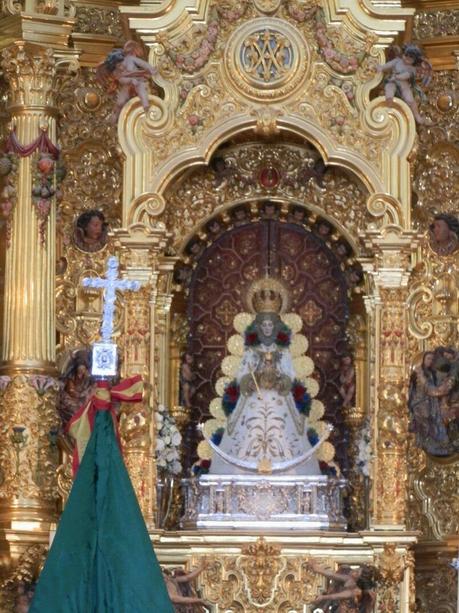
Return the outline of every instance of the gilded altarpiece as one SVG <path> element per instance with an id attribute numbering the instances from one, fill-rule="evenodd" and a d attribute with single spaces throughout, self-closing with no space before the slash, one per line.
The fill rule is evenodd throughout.
<path id="1" fill-rule="evenodd" d="M 183 8 L 182 14 L 186 28 L 160 14 L 148 18 L 125 7 L 121 9 L 151 49 L 150 61 L 158 66 L 164 97 L 152 97 L 152 108 L 145 121 L 137 104 L 131 102 L 122 113 L 119 134 L 126 157 L 123 226 L 142 223 L 171 234 L 171 252 L 180 258 L 174 273 L 174 284 L 188 289 L 189 314 L 200 307 L 198 292 L 194 297 L 192 278 L 198 279 L 201 254 L 217 254 L 219 241 L 243 233 L 238 224 L 246 219 L 248 232 L 267 223 L 262 216 L 273 209 L 262 202 L 271 202 L 287 228 L 296 203 L 312 226 L 320 218 L 330 224 L 336 237 L 343 236 L 367 273 L 363 294 L 366 311 L 356 309 L 349 332 L 372 365 L 374 376 L 363 372 L 359 388 L 367 391 L 366 407 L 346 417 L 349 428 L 358 428 L 367 411 L 373 416 L 375 467 L 373 494 L 370 503 L 371 525 L 390 531 L 396 541 L 402 533 L 405 544 L 415 541 L 414 537 L 404 532 L 407 416 L 403 400 L 408 369 L 404 353 L 407 345 L 406 294 L 412 255 L 416 248 L 417 234 L 411 230 L 409 157 L 414 143 L 414 122 L 402 103 L 388 111 L 380 97 L 370 101 L 369 92 L 377 82 L 374 69 L 393 32 L 394 20 L 403 28 L 403 15 L 367 14 L 356 4 L 352 13 L 337 13 L 331 3 L 301 5 L 291 2 L 261 2 L 223 3 L 201 2 L 200 18 Z M 401 558 L 401 548 L 386 552 L 386 584 L 381 596 L 380 610 L 409 610 L 414 604 L 398 587 L 412 585 L 412 558 Z M 310 171 L 320 157 L 331 170 L 322 178 L 295 170 L 295 154 L 301 150 L 311 160 Z M 320 51 L 321 31 L 345 57 L 342 66 Z M 231 578 L 225 601 L 243 610 L 256 610 L 256 601 L 236 604 L 236 585 Z M 350 187 L 361 206 L 347 206 L 347 198 L 338 198 L 330 183 Z M 265 43 L 280 52 L 267 62 L 256 62 Z M 219 311 L 221 318 L 238 306 L 230 299 Z M 179 309 L 164 325 L 174 325 L 185 311 Z M 348 182 L 340 173 L 339 166 L 358 177 Z M 209 590 L 214 580 L 203 576 L 203 588 Z M 306 139 L 312 145 L 307 152 L 297 139 Z M 389 486 L 388 480 L 398 475 L 400 486 Z M 236 143 L 240 152 L 227 150 L 227 142 Z M 273 601 L 274 610 L 281 610 L 279 600 Z M 168 558 L 164 543 L 157 547 Z M 169 391 L 177 388 L 159 380 Z M 402 268 L 396 254 L 403 251 Z M 385 357 L 381 359 L 380 345 L 384 345 Z M 224 326 L 214 334 L 224 336 Z"/>
<path id="2" fill-rule="evenodd" d="M 108 254 L 120 256 L 123 275 L 142 279 L 144 286 L 139 297 L 118 298 L 116 332 L 122 355 L 122 374 L 143 373 L 148 388 L 145 402 L 133 411 L 123 406 L 120 422 L 127 462 L 147 523 L 155 526 L 155 434 L 151 416 L 158 402 L 170 404 L 184 424 L 187 418 L 175 404 L 178 397 L 178 364 L 188 343 L 184 307 L 174 311 L 174 292 L 192 313 L 200 297 L 180 274 L 199 276 L 199 259 L 192 246 L 208 253 L 222 241 L 271 226 L 300 240 L 334 262 L 340 297 L 337 336 L 353 349 L 357 375 L 357 402 L 337 429 L 349 429 L 352 444 L 366 415 L 370 415 L 372 438 L 370 531 L 353 536 L 327 535 L 307 542 L 275 537 L 232 536 L 226 543 L 215 536 L 155 534 L 158 556 L 167 564 L 190 564 L 210 554 L 214 557 L 202 578 L 202 591 L 210 600 L 239 611 L 296 611 L 321 588 L 317 576 L 309 573 L 306 560 L 312 556 L 335 566 L 345 561 L 375 563 L 381 576 L 377 611 L 414 611 L 412 529 L 421 529 L 428 538 L 419 573 L 421 611 L 439 602 L 439 611 L 450 613 L 455 582 L 446 565 L 432 574 L 431 544 L 435 555 L 456 531 L 457 512 L 446 513 L 443 503 L 458 488 L 454 461 L 439 462 L 415 448 L 408 431 L 406 392 L 410 368 L 426 348 L 457 341 L 457 255 L 440 259 L 431 253 L 426 228 L 432 213 L 455 210 L 457 162 L 457 93 L 449 73 L 436 73 L 427 113 L 435 117 L 434 125 L 420 127 L 414 178 L 415 197 L 412 201 L 410 174 L 415 157 L 415 125 L 407 105 L 396 100 L 392 109 L 371 93 L 380 79 L 374 70 L 397 31 L 401 33 L 413 11 L 383 0 L 370 9 L 367 2 L 268 0 L 213 2 L 209 0 L 182 3 L 171 0 L 165 6 L 119 7 L 129 25 L 149 48 L 149 59 L 160 71 L 147 117 L 135 98 L 124 107 L 117 130 L 107 122 L 111 102 L 96 82 L 93 71 L 86 67 L 60 80 L 55 101 L 60 110 L 59 137 L 67 170 L 57 222 L 56 326 L 58 331 L 57 366 L 68 352 L 96 340 L 101 308 L 100 294 L 81 290 L 82 277 L 101 275 Z M 58 462 L 52 437 L 55 414 L 50 407 L 57 389 L 54 377 L 48 390 L 20 377 L 4 385 L 10 409 L 18 397 L 17 384 L 26 383 L 28 400 L 37 410 L 46 403 L 47 415 L 35 448 L 46 450 L 42 471 L 29 465 L 26 487 L 39 483 L 41 497 L 47 497 L 47 471 Z M 83 210 L 101 209 L 109 225 L 108 243 L 97 253 L 86 254 L 73 241 L 75 222 Z M 83 47 L 89 23 L 100 18 L 105 24 L 94 29 L 103 50 L 122 37 L 118 14 L 79 6 L 76 11 L 75 48 Z M 346 276 L 358 260 L 365 273 L 357 303 L 346 313 Z M 44 553 L 42 544 L 25 550 L 21 542 L 14 552 L 32 578 Z M 25 465 L 23 430 L 7 442 L 11 470 Z M 318 309 L 305 300 L 296 302 L 313 334 Z M 219 311 L 223 327 L 215 332 L 223 336 L 229 311 L 240 306 L 233 296 Z M 337 372 L 331 368 L 329 391 L 323 391 L 328 411 L 334 414 L 333 382 Z M 277 250 L 272 260 L 289 275 L 289 258 Z M 341 236 L 350 251 L 338 266 L 335 253 Z M 264 201 L 274 203 L 277 219 L 265 219 Z M 317 237 L 321 220 L 330 233 L 330 241 Z M 415 31 L 422 38 L 422 25 L 437 23 L 429 16 L 430 22 L 415 21 Z M 257 258 L 252 273 L 263 272 L 267 261 Z M 212 234 L 212 219 L 220 224 L 221 237 Z M 60 493 L 64 498 L 69 484 L 61 477 Z M 439 207 L 435 200 L 440 188 L 446 196 Z M 353 493 L 352 502 L 362 515 L 361 503 Z M 275 51 L 266 62 L 264 44 Z M 238 225 L 237 211 L 245 212 L 244 224 Z M 328 171 L 316 173 L 321 160 Z M 317 353 L 331 350 L 317 343 Z M 224 160 L 223 170 L 216 165 L 217 157 Z M 0 486 L 10 496 L 9 482 Z M 33 435 L 35 425 L 23 422 Z M 440 592 L 447 585 L 449 600 Z M 54 484 L 51 499 L 57 498 Z"/>

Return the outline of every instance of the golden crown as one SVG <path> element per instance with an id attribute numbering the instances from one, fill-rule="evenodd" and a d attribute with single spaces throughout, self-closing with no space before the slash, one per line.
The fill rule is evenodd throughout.
<path id="1" fill-rule="evenodd" d="M 254 294 L 253 299 L 253 305 L 256 312 L 267 313 L 279 313 L 281 309 L 282 305 L 282 299 L 280 295 L 273 290 L 267 289 L 262 289 Z"/>
<path id="2" fill-rule="evenodd" d="M 249 306 L 253 313 L 265 313 L 269 312 L 276 313 L 282 313 L 286 311 L 288 305 L 287 292 L 283 285 L 275 279 L 266 276 L 266 278 L 258 280 L 253 284 L 249 290 L 247 300 Z"/>

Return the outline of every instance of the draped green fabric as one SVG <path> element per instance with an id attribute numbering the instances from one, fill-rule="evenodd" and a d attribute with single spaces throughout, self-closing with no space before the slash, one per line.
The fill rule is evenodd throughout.
<path id="1" fill-rule="evenodd" d="M 94 428 L 43 570 L 40 577 L 29 613 L 173 613 L 174 609 L 169 599 L 163 578 L 129 477 L 115 437 L 110 411 L 99 411 L 96 415 Z"/>

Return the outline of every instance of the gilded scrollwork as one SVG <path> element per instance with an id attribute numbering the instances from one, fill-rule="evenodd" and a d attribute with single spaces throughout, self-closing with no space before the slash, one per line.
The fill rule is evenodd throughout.
<path id="1" fill-rule="evenodd" d="M 459 28 L 459 9 L 452 9 L 450 10 L 423 10 L 417 11 L 414 17 L 413 32 L 414 39 L 421 40 L 441 36 L 447 36 L 456 35 Z"/>
<path id="2" fill-rule="evenodd" d="M 118 40 L 122 40 L 123 36 L 122 26 L 119 11 L 115 8 L 110 8 L 90 6 L 82 6 L 80 5 L 76 7 L 75 18 L 74 31 L 80 33 L 103 34 L 113 36 Z"/>
<path id="3" fill-rule="evenodd" d="M 224 213 L 227 206 L 237 202 L 269 198 L 281 198 L 294 202 L 305 202 L 314 212 L 322 212 L 336 219 L 349 230 L 357 234 L 372 218 L 365 206 L 366 191 L 345 172 L 332 168 L 326 169 L 317 151 L 312 148 L 293 144 L 273 145 L 245 144 L 220 151 L 211 165 L 212 169 L 202 168 L 186 175 L 165 193 L 167 205 L 162 217 L 168 229 L 174 233 L 174 241 L 177 246 L 197 225 L 213 214 Z M 274 179 L 268 182 L 265 169 L 276 169 L 279 178 L 274 182 L 276 176 L 272 170 Z M 358 201 L 361 206 L 350 206 Z M 179 209 L 182 215 L 177 215 Z"/>
<path id="4" fill-rule="evenodd" d="M 378 579 L 378 613 L 391 613 L 400 610 L 400 585 L 404 578 L 405 571 L 408 565 L 412 563 L 411 557 L 397 551 L 395 543 L 389 543 L 384 546 L 383 552 L 377 556 Z"/>
<path id="5" fill-rule="evenodd" d="M 423 535 L 425 539 L 431 536 L 440 541 L 457 534 L 459 530 L 459 501 L 457 496 L 451 496 L 452 493 L 459 491 L 458 458 L 442 459 L 427 457 L 426 465 L 414 479 L 413 489 L 417 502 L 421 504 L 428 528 Z M 449 504 L 445 504 L 445 500 L 450 500 Z"/>
<path id="6" fill-rule="evenodd" d="M 277 134 L 286 128 L 307 137 L 312 125 L 319 127 L 321 143 L 331 156 L 338 148 L 345 148 L 357 172 L 371 159 L 372 181 L 382 193 L 384 158 L 392 147 L 395 125 L 390 116 L 375 107 L 363 114 L 363 109 L 371 84 L 376 85 L 376 63 L 382 59 L 377 35 L 369 34 L 368 27 L 363 28 L 347 13 L 332 24 L 328 12 L 318 7 L 318 3 L 272 2 L 255 4 L 247 3 L 219 3 L 209 5 L 205 24 L 195 24 L 188 30 L 165 30 L 155 35 L 150 58 L 159 68 L 165 95 L 162 124 L 155 126 L 153 122 L 137 123 L 135 138 L 141 150 L 149 152 L 151 167 L 159 170 L 154 177 L 144 177 L 144 187 L 131 188 L 129 198 L 133 208 L 137 208 L 136 199 L 158 182 L 164 186 L 165 166 L 177 150 L 185 148 L 199 159 L 203 142 L 218 142 L 219 134 L 224 132 L 226 140 L 239 123 L 259 134 Z M 280 105 L 267 119 L 265 105 L 258 107 L 266 98 Z M 122 147 L 128 153 L 127 126 L 123 126 Z M 408 155 L 413 138 L 407 132 L 405 149 Z M 141 217 L 133 210 L 130 219 L 138 221 Z M 405 207 L 407 194 L 399 194 Z M 166 123 L 168 127 L 168 138 L 163 137 Z"/>
<path id="7" fill-rule="evenodd" d="M 436 559 L 430 568 L 418 569 L 416 573 L 416 600 L 419 606 L 415 613 L 430 613 L 434 611 L 437 613 L 456 613 L 457 609 L 456 603 L 457 599 L 457 574 L 454 569 L 449 566 L 444 559 L 439 563 Z"/>
<path id="8" fill-rule="evenodd" d="M 12 377 L 2 377 L 2 389 L 1 393 L 2 407 L 1 414 L 3 426 L 0 430 L 0 462 L 1 474 L 0 499 L 9 500 L 19 496 L 33 498 L 44 501 L 54 501 L 58 498 L 56 473 L 59 457 L 57 446 L 57 435 L 60 424 L 56 409 L 56 401 L 58 389 L 58 382 L 51 377 L 42 375 L 19 375 Z M 27 413 L 22 409 L 27 405 Z"/>
<path id="9" fill-rule="evenodd" d="M 17 597 L 21 592 L 20 590 L 34 583 L 37 579 L 43 565 L 48 549 L 46 545 L 37 543 L 27 546 L 14 566 L 9 569 L 9 573 L 0 583 L 0 610 L 3 612 L 17 611 Z"/>
<path id="10" fill-rule="evenodd" d="M 414 221 L 419 224 L 426 224 L 434 214 L 448 212 L 455 213 L 457 209 L 458 189 L 458 170 L 459 158 L 457 142 L 458 137 L 459 101 L 458 93 L 459 85 L 459 71 L 440 71 L 434 73 L 432 82 L 429 88 L 428 97 L 424 105 L 426 115 L 430 117 L 432 124 L 419 127 L 419 141 L 417 157 L 414 170 L 413 190 L 416 196 L 414 208 Z"/>
<path id="11" fill-rule="evenodd" d="M 106 249 L 93 253 L 85 253 L 70 244 L 65 251 L 66 268 L 63 274 L 57 276 L 56 285 L 56 326 L 60 336 L 59 351 L 82 345 L 89 345 L 97 339 L 99 333 L 102 310 L 102 300 L 101 291 L 82 288 L 82 278 L 104 275 L 106 258 L 111 254 L 111 250 Z M 115 334 L 119 334 L 123 319 L 124 298 L 120 295 L 117 299 L 115 326 Z"/>
<path id="12" fill-rule="evenodd" d="M 201 578 L 203 595 L 209 602 L 218 603 L 219 607 L 247 613 L 254 613 L 262 609 L 268 613 L 288 612 L 298 612 L 303 610 L 303 603 L 312 602 L 317 595 L 322 580 L 310 570 L 307 557 L 283 555 L 279 545 L 268 542 L 262 537 L 255 542 L 243 546 L 237 556 L 221 555 L 213 556 L 208 561 L 208 565 Z"/>

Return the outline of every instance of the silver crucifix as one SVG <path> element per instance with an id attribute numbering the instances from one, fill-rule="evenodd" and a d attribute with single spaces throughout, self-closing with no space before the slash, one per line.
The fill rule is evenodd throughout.
<path id="1" fill-rule="evenodd" d="M 82 282 L 84 287 L 104 289 L 103 298 L 103 316 L 101 330 L 101 341 L 94 343 L 92 355 L 92 375 L 100 377 L 111 377 L 117 375 L 117 345 L 112 341 L 115 310 L 116 290 L 123 291 L 138 291 L 141 285 L 139 281 L 122 279 L 118 278 L 118 259 L 112 255 L 107 261 L 106 278 L 84 278 Z"/>

